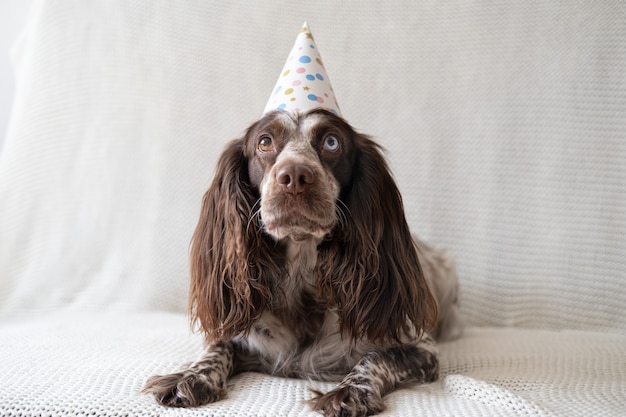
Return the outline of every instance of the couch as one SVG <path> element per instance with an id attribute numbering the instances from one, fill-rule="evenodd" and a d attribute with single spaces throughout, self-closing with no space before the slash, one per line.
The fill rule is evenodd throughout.
<path id="1" fill-rule="evenodd" d="M 436 383 L 404 387 L 385 397 L 385 416 L 555 416 L 626 415 L 626 9 L 620 1 L 553 2 L 547 1 L 351 1 L 283 2 L 132 0 L 35 0 L 24 31 L 11 53 L 17 81 L 15 104 L 0 161 L 0 416 L 315 416 L 306 404 L 313 388 L 328 391 L 332 384 L 247 373 L 231 379 L 227 399 L 198 409 L 165 409 L 139 392 L 148 375 L 171 372 L 200 353 L 203 338 L 191 330 L 186 312 L 189 242 L 219 153 L 228 139 L 237 137 L 260 115 L 302 22 L 308 19 L 345 118 L 358 129 L 374 136 L 384 146 L 403 196 L 408 220 L 415 234 L 455 256 L 461 287 L 461 309 L 466 327 L 463 337 L 441 345 L 441 377 Z"/>

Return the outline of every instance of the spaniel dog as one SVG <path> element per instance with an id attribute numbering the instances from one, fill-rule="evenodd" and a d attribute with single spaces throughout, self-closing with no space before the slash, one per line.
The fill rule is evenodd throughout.
<path id="1" fill-rule="evenodd" d="M 203 332 L 208 343 L 200 358 L 176 374 L 150 377 L 144 389 L 161 404 L 174 407 L 194 407 L 216 401 L 225 395 L 229 376 L 251 370 L 287 377 L 339 382 L 336 388 L 327 393 L 315 392 L 311 407 L 327 416 L 366 416 L 384 410 L 383 395 L 409 382 L 428 383 L 438 378 L 438 358 L 434 338 L 450 338 L 460 333 L 457 302 L 457 283 L 453 264 L 447 256 L 412 238 L 405 217 L 401 196 L 378 145 L 370 138 L 355 131 L 345 120 L 325 110 L 317 109 L 295 115 L 279 110 L 268 113 L 246 130 L 245 137 L 230 142 L 219 159 L 216 176 L 204 197 L 201 215 L 191 245 L 190 315 Z"/>

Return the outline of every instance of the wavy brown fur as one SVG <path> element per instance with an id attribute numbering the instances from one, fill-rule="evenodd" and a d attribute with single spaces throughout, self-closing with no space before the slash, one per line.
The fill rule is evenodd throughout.
<path id="1" fill-rule="evenodd" d="M 400 341 L 401 334 L 408 331 L 408 322 L 425 332 L 434 326 L 437 316 L 437 306 L 425 280 L 405 217 L 401 196 L 378 145 L 366 136 L 355 133 L 356 159 L 352 184 L 342 198 L 349 211 L 346 223 L 320 247 L 319 267 L 323 278 L 323 284 L 339 308 L 341 319 L 341 330 L 355 340 L 365 336 L 374 341 Z"/>
<path id="2" fill-rule="evenodd" d="M 242 138 L 231 141 L 220 156 L 214 180 L 204 196 L 201 213 L 191 244 L 189 308 L 192 322 L 204 332 L 208 345 L 198 360 L 176 373 L 149 377 L 144 389 L 165 406 L 192 407 L 219 400 L 226 394 L 228 378 L 234 373 L 249 371 L 338 382 L 336 388 L 324 394 L 316 391 L 311 406 L 327 416 L 365 416 L 384 410 L 383 396 L 398 386 L 413 382 L 427 383 L 437 379 L 439 367 L 436 345 L 428 331 L 438 323 L 433 333 L 447 338 L 459 334 L 456 274 L 449 256 L 412 239 L 405 216 L 402 199 L 380 148 L 370 137 L 356 132 L 346 121 L 322 109 L 299 114 L 274 111 L 254 123 Z M 438 308 L 442 313 L 437 323 Z"/>
<path id="3" fill-rule="evenodd" d="M 248 184 L 245 152 L 245 138 L 229 142 L 220 158 L 212 184 L 204 196 L 200 217 L 192 241 L 190 259 L 191 280 L 189 304 L 190 313 L 193 323 L 199 324 L 209 340 L 227 340 L 241 332 L 246 332 L 268 305 L 271 299 L 272 282 L 284 274 L 284 253 L 270 237 L 262 233 L 256 225 L 250 223 L 252 208 L 259 195 Z"/>

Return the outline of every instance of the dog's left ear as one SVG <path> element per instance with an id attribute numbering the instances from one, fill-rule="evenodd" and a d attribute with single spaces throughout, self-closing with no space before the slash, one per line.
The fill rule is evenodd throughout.
<path id="1" fill-rule="evenodd" d="M 355 159 L 352 183 L 341 197 L 348 210 L 333 236 L 320 246 L 322 250 L 320 264 L 323 281 L 331 290 L 339 311 L 342 333 L 347 334 L 354 340 L 365 337 L 373 341 L 400 341 L 403 334 L 412 334 L 410 323 L 414 325 L 418 332 L 430 329 L 436 323 L 437 311 L 436 302 L 422 273 L 415 245 L 406 220 L 401 196 L 379 146 L 367 136 L 355 133 Z"/>

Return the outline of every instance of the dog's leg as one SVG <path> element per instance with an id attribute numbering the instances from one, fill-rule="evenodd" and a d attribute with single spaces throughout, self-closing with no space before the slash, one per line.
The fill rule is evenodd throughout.
<path id="1" fill-rule="evenodd" d="M 209 345 L 203 352 L 199 360 L 187 366 L 183 371 L 168 375 L 158 375 L 150 377 L 141 392 L 153 394 L 157 401 L 164 406 L 177 407 L 195 407 L 214 402 L 224 397 L 226 393 L 227 380 L 233 369 L 233 347 L 232 342 L 217 342 Z"/>
<path id="2" fill-rule="evenodd" d="M 313 400 L 313 409 L 320 412 L 326 416 L 365 416 L 378 413 L 385 409 L 382 397 L 400 384 L 412 382 L 427 383 L 438 379 L 438 358 L 435 343 L 427 334 L 417 345 L 403 345 L 369 353 L 363 356 L 352 370 L 335 389 L 325 394 L 316 392 L 317 396 Z"/>

